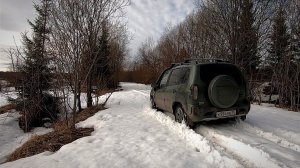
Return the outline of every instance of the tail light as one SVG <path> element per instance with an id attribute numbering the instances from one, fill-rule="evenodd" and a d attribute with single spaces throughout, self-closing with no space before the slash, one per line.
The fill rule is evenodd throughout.
<path id="1" fill-rule="evenodd" d="M 193 100 L 197 100 L 198 98 L 198 86 L 196 85 L 192 85 L 191 88 L 192 98 Z"/>

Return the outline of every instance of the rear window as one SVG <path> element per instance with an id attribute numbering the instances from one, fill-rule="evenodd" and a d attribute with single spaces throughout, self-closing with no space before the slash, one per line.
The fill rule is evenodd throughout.
<path id="1" fill-rule="evenodd" d="M 190 69 L 186 67 L 184 68 L 182 68 L 174 69 L 171 74 L 168 84 L 169 85 L 171 86 L 174 85 L 184 84 L 187 80 L 189 75 Z"/>
<path id="2" fill-rule="evenodd" d="M 200 65 L 200 76 L 203 82 L 208 83 L 215 77 L 219 75 L 228 75 L 232 77 L 236 80 L 239 85 L 240 85 L 244 84 L 242 75 L 239 69 L 233 65 L 227 64 L 203 64 L 205 65 Z"/>

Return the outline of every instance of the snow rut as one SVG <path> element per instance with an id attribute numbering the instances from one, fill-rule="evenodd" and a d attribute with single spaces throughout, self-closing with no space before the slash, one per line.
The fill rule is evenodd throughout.
<path id="1" fill-rule="evenodd" d="M 231 138 L 218 134 L 214 130 L 207 128 L 205 131 L 207 132 L 200 132 L 190 129 L 184 125 L 176 122 L 165 114 L 158 112 L 146 107 L 145 112 L 152 117 L 156 118 L 163 125 L 168 127 L 172 131 L 179 135 L 181 138 L 186 140 L 187 144 L 193 147 L 200 152 L 204 153 L 209 156 L 210 156 L 208 161 L 213 164 L 219 164 L 223 167 L 258 167 L 275 168 L 286 167 L 284 164 L 276 162 L 276 160 L 272 159 L 267 153 L 261 150 Z"/>
<path id="2" fill-rule="evenodd" d="M 242 165 L 235 160 L 228 157 L 214 148 L 210 141 L 201 135 L 196 133 L 192 130 L 187 127 L 183 124 L 180 124 L 176 122 L 172 119 L 164 114 L 151 109 L 149 107 L 145 107 L 145 110 L 146 114 L 156 119 L 163 125 L 168 127 L 171 131 L 175 133 L 181 138 L 185 140 L 186 140 L 187 144 L 192 147 L 197 151 L 203 153 L 207 156 L 206 161 L 214 165 L 218 165 L 218 167 L 242 167 Z"/>
<path id="3" fill-rule="evenodd" d="M 294 143 L 289 141 L 283 137 L 278 136 L 270 132 L 266 132 L 261 129 L 257 127 L 252 126 L 249 124 L 245 122 L 243 122 L 239 124 L 239 127 L 244 130 L 248 130 L 247 131 L 252 133 L 263 138 L 275 143 L 279 145 L 280 146 L 284 147 L 297 152 L 300 152 L 300 146 Z"/>
<path id="4" fill-rule="evenodd" d="M 201 129 L 197 128 L 196 132 L 206 137 L 214 143 L 218 145 L 235 158 L 241 161 L 244 166 L 249 167 L 258 167 L 273 168 L 288 167 L 282 163 L 279 162 L 270 157 L 270 155 L 264 151 L 241 141 L 239 141 L 233 138 L 222 135 L 218 133 L 213 129 L 206 127 L 201 127 Z"/>

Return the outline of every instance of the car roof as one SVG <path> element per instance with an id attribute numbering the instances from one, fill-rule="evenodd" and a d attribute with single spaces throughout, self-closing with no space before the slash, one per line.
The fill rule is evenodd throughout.
<path id="1" fill-rule="evenodd" d="M 233 65 L 233 64 L 227 61 L 215 59 L 188 59 L 183 62 L 179 63 L 173 63 L 171 67 L 170 67 L 171 69 L 175 68 L 188 67 L 195 65 L 215 65 L 217 64 L 226 65 L 224 64 L 229 65 Z"/>

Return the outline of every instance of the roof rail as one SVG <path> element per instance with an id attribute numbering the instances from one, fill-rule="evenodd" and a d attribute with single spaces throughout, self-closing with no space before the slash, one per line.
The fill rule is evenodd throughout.
<path id="1" fill-rule="evenodd" d="M 191 63 L 182 62 L 180 63 L 172 63 L 171 66 L 172 67 L 183 65 L 189 65 Z"/>
<path id="2" fill-rule="evenodd" d="M 173 63 L 172 62 L 171 67 L 174 67 L 180 65 L 180 63 Z"/>
<path id="3" fill-rule="evenodd" d="M 220 62 L 224 62 L 229 63 L 229 61 L 227 61 L 219 59 L 215 59 L 201 58 L 197 59 L 199 58 L 194 58 L 192 59 L 187 59 L 183 62 L 186 63 L 196 63 L 194 64 L 209 62 L 218 62 L 216 63 Z"/>

